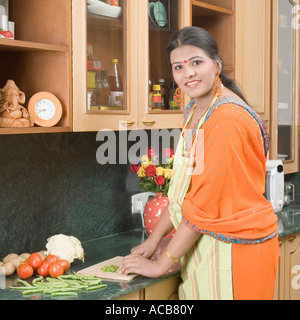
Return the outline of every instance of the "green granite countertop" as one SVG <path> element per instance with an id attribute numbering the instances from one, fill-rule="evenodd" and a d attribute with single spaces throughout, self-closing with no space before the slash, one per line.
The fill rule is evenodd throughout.
<path id="1" fill-rule="evenodd" d="M 103 281 L 103 284 L 107 284 L 107 288 L 92 292 L 80 292 L 77 297 L 51 297 L 48 295 L 43 296 L 39 294 L 29 297 L 23 296 L 21 292 L 14 290 L 9 290 L 10 286 L 16 286 L 18 277 L 17 274 L 6 278 L 4 290 L 3 280 L 1 285 L 1 278 L 0 281 L 0 300 L 67 300 L 113 300 L 132 293 L 173 277 L 179 274 L 179 270 L 178 269 L 160 278 L 154 279 L 148 278 L 141 276 L 137 277 L 129 282 Z M 85 253 L 85 262 L 76 261 L 72 264 L 69 272 L 75 271 L 76 272 L 82 269 L 114 257 L 117 256 L 124 256 L 129 254 L 131 249 L 141 243 L 144 239 L 144 234 L 143 230 L 136 230 L 108 237 L 85 242 L 82 243 Z M 161 252 L 169 240 L 162 240 L 158 254 Z"/>
<path id="2" fill-rule="evenodd" d="M 73 300 L 113 300 L 153 285 L 178 275 L 180 274 L 178 269 L 160 278 L 153 279 L 140 276 L 129 282 L 102 281 L 108 287 L 94 292 L 83 292 L 79 293 L 78 297 L 54 297 L 37 295 L 29 297 L 24 297 L 20 292 L 11 290 L 8 287 L 16 285 L 18 276 L 16 274 L 7 278 L 4 284 L 0 282 L 0 300 L 38 300 L 57 299 L 64 300 L 68 299 Z M 70 272 L 75 271 L 75 272 L 100 262 L 114 257 L 127 255 L 131 249 L 141 243 L 145 238 L 143 230 L 132 231 L 104 238 L 83 242 L 82 244 L 85 251 L 85 262 L 76 261 L 72 264 Z M 278 224 L 279 237 L 283 237 L 291 234 L 300 231 L 300 205 L 291 205 L 283 208 L 282 212 L 278 213 Z M 162 249 L 167 244 L 168 240 L 163 240 L 161 244 L 160 253 Z"/>
<path id="3" fill-rule="evenodd" d="M 277 221 L 279 236 L 279 238 L 282 237 L 289 235 L 296 232 L 300 231 L 300 205 L 291 205 L 283 208 L 281 212 L 277 214 L 278 218 L 278 223 Z"/>

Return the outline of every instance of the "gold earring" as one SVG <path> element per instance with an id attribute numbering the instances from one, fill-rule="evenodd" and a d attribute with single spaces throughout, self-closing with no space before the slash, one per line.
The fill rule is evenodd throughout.
<path id="1" fill-rule="evenodd" d="M 182 108 L 183 106 L 184 100 L 184 96 L 180 88 L 178 86 L 177 88 L 174 95 L 174 99 L 175 103 L 177 106 Z"/>
<path id="2" fill-rule="evenodd" d="M 222 82 L 219 76 L 219 74 L 216 74 L 215 80 L 213 85 L 212 92 L 213 96 L 220 96 L 222 92 Z"/>

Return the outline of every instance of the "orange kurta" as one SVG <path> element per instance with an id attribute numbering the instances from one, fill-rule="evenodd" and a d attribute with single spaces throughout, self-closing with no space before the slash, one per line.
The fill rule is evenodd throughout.
<path id="1" fill-rule="evenodd" d="M 196 154 L 196 169 L 202 173 L 192 176 L 190 186 L 182 204 L 182 217 L 187 226 L 202 233 L 208 234 L 221 240 L 232 242 L 232 270 L 234 299 L 272 299 L 273 295 L 279 253 L 277 233 L 277 217 L 274 213 L 271 203 L 267 201 L 263 195 L 265 190 L 265 177 L 266 167 L 265 152 L 262 135 L 258 122 L 254 119 L 253 114 L 235 103 L 223 101 L 211 114 L 202 127 L 204 135 L 204 164 L 201 156 Z M 263 239 L 256 244 L 248 244 L 248 240 L 256 240 Z"/>

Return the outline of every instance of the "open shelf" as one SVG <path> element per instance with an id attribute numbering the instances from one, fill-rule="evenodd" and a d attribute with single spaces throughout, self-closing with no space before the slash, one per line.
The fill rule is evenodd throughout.
<path id="1" fill-rule="evenodd" d="M 234 10 L 225 8 L 220 6 L 215 5 L 206 3 L 201 1 L 194 0 L 192 1 L 193 11 L 193 15 L 202 16 L 209 16 L 222 15 L 226 14 L 228 15 L 232 15 L 234 14 Z"/>
<path id="2" fill-rule="evenodd" d="M 15 40 L 4 39 L 0 39 L 0 50 L 3 51 L 44 51 L 61 52 L 65 52 L 69 51 L 67 46 L 55 45 L 40 43 L 36 43 L 27 41 Z"/>
<path id="3" fill-rule="evenodd" d="M 220 54 L 225 64 L 224 72 L 231 78 L 235 78 L 235 0 L 204 0 L 200 1 L 196 0 L 192 0 L 192 25 L 194 26 L 201 27 L 208 31 L 216 41 L 219 49 Z"/>
<path id="4" fill-rule="evenodd" d="M 67 132 L 72 131 L 72 41 L 71 26 L 72 18 L 72 0 L 10 0 L 9 5 L 9 20 L 15 22 L 15 39 L 0 39 L 0 88 L 3 88 L 7 81 L 11 79 L 15 82 L 17 86 L 25 95 L 25 102 L 22 106 L 27 109 L 30 98 L 37 92 L 46 91 L 55 95 L 61 101 L 63 108 L 63 116 L 57 125 L 53 127 L 40 127 L 36 126 L 28 128 L 0 128 L 0 134 L 15 134 L 61 132 Z"/>
<path id="5" fill-rule="evenodd" d="M 69 127 L 58 126 L 56 127 L 41 127 L 35 126 L 37 127 L 25 128 L 0 128 L 0 135 L 17 134 L 28 134 L 47 133 L 52 133 L 67 132 L 71 132 L 73 128 Z"/>

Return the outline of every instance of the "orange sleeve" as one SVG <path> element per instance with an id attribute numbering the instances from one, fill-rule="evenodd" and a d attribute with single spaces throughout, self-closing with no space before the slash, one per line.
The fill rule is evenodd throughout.
<path id="1" fill-rule="evenodd" d="M 198 175 L 193 175 L 190 186 L 182 205 L 182 215 L 188 226 L 195 229 L 209 231 L 229 236 L 252 239 L 266 236 L 277 230 L 277 218 L 273 211 L 272 205 L 263 196 L 265 185 L 265 175 L 266 165 L 263 144 L 260 130 L 255 120 L 245 109 L 233 104 L 225 104 L 216 109 L 203 126 L 204 140 L 203 171 Z M 201 154 L 196 153 L 196 168 L 202 165 Z"/>

